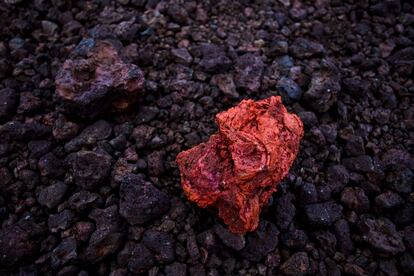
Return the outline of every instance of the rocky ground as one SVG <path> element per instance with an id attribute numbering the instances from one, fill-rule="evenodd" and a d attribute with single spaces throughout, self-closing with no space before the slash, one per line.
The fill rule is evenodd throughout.
<path id="1" fill-rule="evenodd" d="M 88 1 L 1 0 L 0 6 L 0 275 L 280 275 L 414 275 L 414 171 L 413 151 L 414 107 L 413 103 L 414 25 L 414 5 L 409 1 L 390 0 L 246 1 L 167 1 L 148 0 Z M 246 98 L 261 99 L 280 94 L 287 108 L 301 117 L 305 125 L 305 133 L 297 161 L 262 214 L 258 231 L 243 236 L 229 233 L 212 210 L 198 208 L 186 199 L 181 188 L 175 157 L 181 151 L 208 139 L 217 130 L 213 116 Z M 120 111 L 109 105 L 98 114 L 87 105 L 74 111 L 68 108 L 56 94 L 55 79 L 64 62 L 89 42 L 111 40 L 132 68 L 139 67 L 146 79 L 138 101 L 132 108 Z M 99 107 L 100 102 L 93 102 L 93 108 Z"/>

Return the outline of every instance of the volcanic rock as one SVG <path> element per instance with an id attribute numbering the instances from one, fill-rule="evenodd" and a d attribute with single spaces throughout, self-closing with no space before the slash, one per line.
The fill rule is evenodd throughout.
<path id="1" fill-rule="evenodd" d="M 29 218 L 30 219 L 23 219 L 19 221 L 12 225 L 4 227 L 0 230 L 0 267 L 2 267 L 14 264 L 19 261 L 26 257 L 28 257 L 37 252 L 39 243 L 39 237 L 44 234 L 45 230 L 43 225 L 36 224 L 33 220 Z"/>
<path id="2" fill-rule="evenodd" d="M 90 151 L 80 151 L 76 153 L 76 154 L 74 159 L 72 163 L 72 170 L 75 180 L 76 184 L 85 189 L 91 189 L 103 183 L 108 175 L 110 171 L 111 165 L 111 158 L 108 154 L 103 154 Z"/>
<path id="3" fill-rule="evenodd" d="M 12 89 L 10 88 L 0 89 L 0 119 L 4 119 L 12 116 L 17 104 L 18 98 L 18 94 Z"/>
<path id="4" fill-rule="evenodd" d="M 338 94 L 341 90 L 341 86 L 339 80 L 339 74 L 338 69 L 332 62 L 328 61 L 323 61 L 323 67 L 321 71 L 314 74 L 312 77 L 311 83 L 309 89 L 304 93 L 303 98 L 314 111 L 319 112 L 325 112 L 330 109 L 337 100 Z"/>
<path id="5" fill-rule="evenodd" d="M 368 243 L 374 250 L 375 253 L 381 256 L 387 257 L 404 251 L 405 247 L 403 242 L 402 237 L 399 232 L 397 232 L 395 225 L 388 219 L 384 218 L 374 219 L 365 217 L 359 222 L 358 226 L 362 234 L 362 239 Z"/>
<path id="6" fill-rule="evenodd" d="M 94 117 L 108 109 L 111 106 L 118 110 L 124 110 L 130 106 L 141 94 L 144 82 L 144 77 L 143 73 L 136 65 L 125 62 L 120 56 L 114 43 L 104 40 L 99 40 L 87 39 L 80 42 L 73 54 L 73 57 L 65 61 L 55 80 L 57 97 L 63 104 L 67 111 L 85 117 Z"/>
<path id="7" fill-rule="evenodd" d="M 303 125 L 298 116 L 288 113 L 283 105 L 280 97 L 273 97 L 256 102 L 249 100 L 244 100 L 237 106 L 216 115 L 216 120 L 219 127 L 219 133 L 211 136 L 209 141 L 179 154 L 176 159 L 180 169 L 183 189 L 190 200 L 195 202 L 201 207 L 213 206 L 218 209 L 219 215 L 234 233 L 242 233 L 255 230 L 258 225 L 261 206 L 267 204 L 270 196 L 276 189 L 277 184 L 285 177 L 298 152 L 300 140 L 303 135 Z"/>
<path id="8" fill-rule="evenodd" d="M 244 257 L 249 260 L 257 262 L 261 260 L 269 253 L 274 250 L 277 246 L 279 241 L 278 237 L 279 235 L 279 231 L 275 225 L 268 221 L 262 220 L 259 225 L 256 231 L 253 232 L 246 235 L 246 245 L 240 253 Z"/>
<path id="9" fill-rule="evenodd" d="M 159 217 L 167 211 L 170 207 L 170 201 L 167 195 L 159 190 L 151 183 L 143 179 L 140 176 L 131 174 L 126 174 L 121 181 L 120 190 L 120 214 L 132 225 L 145 223 Z"/>
<path id="10" fill-rule="evenodd" d="M 236 69 L 235 82 L 237 86 L 243 88 L 256 92 L 259 90 L 261 83 L 262 76 L 264 68 L 264 64 L 260 56 L 252 54 L 245 54 L 238 59 L 236 63 Z"/>

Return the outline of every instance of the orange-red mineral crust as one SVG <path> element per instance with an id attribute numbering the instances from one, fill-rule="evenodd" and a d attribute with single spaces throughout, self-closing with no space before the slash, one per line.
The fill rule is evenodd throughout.
<path id="1" fill-rule="evenodd" d="M 279 96 L 274 96 L 267 99 L 258 101 L 244 100 L 237 106 L 216 115 L 216 119 L 219 129 L 218 133 L 211 136 L 209 140 L 186 151 L 181 152 L 177 157 L 177 161 L 181 174 L 182 186 L 188 198 L 196 203 L 202 208 L 210 206 L 217 208 L 219 215 L 233 233 L 243 233 L 256 230 L 258 224 L 261 207 L 266 204 L 279 183 L 287 174 L 298 152 L 300 141 L 303 135 L 303 124 L 298 116 L 288 113 Z"/>

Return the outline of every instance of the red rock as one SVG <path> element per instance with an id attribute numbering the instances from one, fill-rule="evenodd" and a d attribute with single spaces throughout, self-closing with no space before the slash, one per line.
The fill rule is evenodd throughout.
<path id="1" fill-rule="evenodd" d="M 93 117 L 105 111 L 111 106 L 117 110 L 123 110 L 129 107 L 141 94 L 144 82 L 144 77 L 143 73 L 136 65 L 125 62 L 119 54 L 116 45 L 108 41 L 97 41 L 90 39 L 86 39 L 81 42 L 74 51 L 71 58 L 66 60 L 57 75 L 55 80 L 57 97 L 63 104 L 67 111 L 86 117 Z"/>
<path id="2" fill-rule="evenodd" d="M 181 152 L 177 157 L 177 161 L 181 174 L 181 180 L 182 186 L 188 198 L 203 208 L 210 206 L 217 208 L 219 215 L 234 233 L 243 233 L 255 230 L 258 226 L 260 210 L 263 205 L 267 204 L 270 196 L 275 191 L 278 184 L 287 174 L 298 152 L 300 141 L 303 135 L 303 125 L 298 116 L 288 113 L 281 101 L 280 97 L 273 96 L 267 99 L 258 101 L 245 100 L 235 107 L 216 115 L 219 132 L 211 136 L 209 140 L 186 151 Z"/>

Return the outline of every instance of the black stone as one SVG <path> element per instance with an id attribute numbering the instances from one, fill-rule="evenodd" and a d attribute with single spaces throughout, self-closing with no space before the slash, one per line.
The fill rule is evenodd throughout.
<path id="1" fill-rule="evenodd" d="M 157 189 L 153 184 L 136 175 L 128 174 L 123 177 L 120 186 L 120 213 L 131 225 L 142 224 L 160 217 L 160 216 L 170 209 L 170 201 L 166 194 Z"/>

